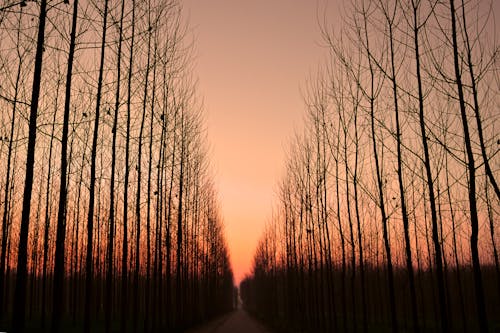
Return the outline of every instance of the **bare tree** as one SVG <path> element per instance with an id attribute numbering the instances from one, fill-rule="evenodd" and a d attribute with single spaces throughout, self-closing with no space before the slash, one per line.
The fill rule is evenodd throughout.
<path id="1" fill-rule="evenodd" d="M 84 313 L 84 332 L 89 333 L 91 327 L 90 320 L 90 311 L 92 296 L 93 259 L 93 243 L 95 200 L 96 174 L 96 168 L 97 148 L 99 132 L 100 115 L 102 94 L 105 56 L 108 9 L 108 0 L 105 0 L 104 4 L 103 19 L 103 26 L 101 44 L 99 72 L 96 99 L 96 106 L 92 139 L 91 158 L 90 180 L 89 189 L 89 204 L 87 220 L 87 237 L 86 260 L 85 296 Z"/>
<path id="2" fill-rule="evenodd" d="M 33 170 L 35 155 L 35 150 L 37 126 L 37 121 L 38 103 L 40 94 L 43 53 L 45 36 L 45 31 L 47 4 L 47 0 L 41 0 L 38 28 L 37 41 L 33 78 L 33 85 L 31 99 L 29 126 L 29 132 L 26 162 L 26 169 L 21 222 L 19 237 L 15 292 L 12 325 L 13 333 L 24 332 L 25 319 L 26 287 L 27 273 L 27 248 L 28 234 L 30 221 L 31 199 L 33 184 Z"/>
<path id="3" fill-rule="evenodd" d="M 67 149 L 71 100 L 71 89 L 74 57 L 76 42 L 76 34 L 78 15 L 78 0 L 75 0 L 73 6 L 73 12 L 71 32 L 66 79 L 66 83 L 63 126 L 61 142 L 61 161 L 60 180 L 59 199 L 57 223 L 57 229 L 54 274 L 54 283 L 53 296 L 52 329 L 55 333 L 60 331 L 60 322 L 63 304 L 64 263 L 66 230 L 67 185 L 67 168 L 68 162 Z"/>
<path id="4" fill-rule="evenodd" d="M 12 103 L 12 117 L 10 126 L 7 157 L 5 181 L 4 186 L 4 198 L 3 203 L 4 207 L 2 217 L 2 227 L 0 265 L 0 318 L 2 320 L 5 312 L 4 308 L 4 291 L 7 249 L 8 227 L 8 217 L 11 198 L 10 199 L 11 183 L 11 172 L 13 151 L 14 133 L 16 126 L 16 114 L 17 112 L 21 75 L 24 53 L 19 49 L 21 28 L 20 28 L 22 11 L 20 11 L 19 23 L 16 36 L 18 63 L 16 74 L 14 90 L 14 97 Z"/>
<path id="5" fill-rule="evenodd" d="M 463 129 L 463 137 L 466 149 L 467 159 L 467 166 L 469 182 L 468 191 L 470 213 L 471 231 L 470 241 L 472 264 L 473 268 L 477 310 L 479 319 L 480 332 L 488 332 L 488 323 L 484 298 L 484 292 L 478 248 L 478 241 L 479 223 L 476 196 L 476 171 L 475 160 L 472 149 L 472 139 L 469 130 L 469 126 L 466 111 L 466 106 L 460 69 L 458 50 L 456 19 L 456 14 L 454 0 L 450 0 L 450 15 L 452 27 L 452 38 L 454 70 L 460 109 L 460 113 Z M 477 97 L 475 93 L 475 104 L 477 107 Z M 475 91 L 475 86 L 473 83 L 473 88 Z M 476 120 L 478 114 L 476 110 Z"/>

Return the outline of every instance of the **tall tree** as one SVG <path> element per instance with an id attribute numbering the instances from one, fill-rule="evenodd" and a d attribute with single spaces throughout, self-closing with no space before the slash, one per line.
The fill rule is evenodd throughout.
<path id="1" fill-rule="evenodd" d="M 132 92 L 132 83 L 134 52 L 135 30 L 135 1 L 132 0 L 132 15 L 131 22 L 132 26 L 128 73 L 127 94 L 126 136 L 125 141 L 125 167 L 123 199 L 123 239 L 122 262 L 122 292 L 121 315 L 121 331 L 126 333 L 127 329 L 126 323 L 128 314 L 127 312 L 128 306 L 128 236 L 128 198 L 130 167 L 130 130 L 131 114 Z"/>
<path id="2" fill-rule="evenodd" d="M 151 1 L 149 0 L 147 11 L 148 18 L 147 22 L 148 26 L 147 39 L 147 58 L 142 106 L 142 115 L 140 124 L 137 159 L 137 178 L 136 201 L 135 213 L 136 217 L 136 237 L 134 283 L 133 289 L 134 319 L 133 325 L 134 331 L 138 331 L 138 323 L 140 315 L 139 285 L 140 269 L 140 248 L 141 226 L 141 191 L 142 163 L 142 152 L 143 140 L 148 98 L 149 78 L 151 58 L 152 25 L 151 18 Z M 148 284 L 145 288 L 149 288 Z"/>
<path id="3" fill-rule="evenodd" d="M 388 225 L 388 218 L 384 196 L 384 186 L 381 163 L 377 146 L 377 137 L 375 129 L 375 101 L 377 96 L 377 92 L 374 63 L 372 49 L 370 48 L 369 39 L 368 16 L 370 12 L 370 8 L 364 7 L 367 5 L 362 1 L 361 8 L 362 30 L 363 36 L 359 36 L 363 39 L 363 46 L 367 56 L 369 75 L 369 89 L 366 94 L 369 101 L 369 111 L 371 136 L 378 194 L 378 205 L 380 210 L 386 261 L 387 276 L 388 280 L 389 300 L 391 316 L 392 332 L 399 332 L 395 300 L 394 273 L 393 268 L 391 248 L 389 238 Z"/>
<path id="4" fill-rule="evenodd" d="M 90 182 L 89 187 L 89 204 L 87 220 L 87 243 L 86 254 L 85 287 L 84 318 L 84 332 L 89 333 L 91 329 L 90 318 L 90 314 L 92 294 L 93 260 L 93 245 L 94 223 L 95 198 L 96 176 L 96 170 L 97 148 L 99 132 L 100 115 L 102 94 L 104 66 L 105 59 L 106 39 L 108 11 L 108 0 L 105 0 L 104 4 L 103 19 L 103 24 L 100 55 L 100 60 L 98 82 L 96 100 L 96 104 L 93 133 L 91 153 Z"/>
<path id="5" fill-rule="evenodd" d="M 61 317 L 63 308 L 63 301 L 65 265 L 65 250 L 66 228 L 67 186 L 67 179 L 68 159 L 67 152 L 68 142 L 69 122 L 71 102 L 71 90 L 76 41 L 76 34 L 78 15 L 78 0 L 75 0 L 73 4 L 73 12 L 72 21 L 66 78 L 66 84 L 63 123 L 61 143 L 61 156 L 59 200 L 57 220 L 56 243 L 55 255 L 54 278 L 53 299 L 52 326 L 52 331 L 58 333 L 60 330 Z"/>
<path id="6" fill-rule="evenodd" d="M 469 127 L 466 110 L 466 105 L 461 74 L 458 48 L 456 20 L 456 13 L 454 0 L 449 0 L 450 10 L 450 15 L 452 27 L 452 39 L 453 55 L 454 71 L 459 103 L 461 120 L 463 128 L 463 137 L 466 150 L 468 178 L 468 194 L 470 214 L 471 230 L 470 242 L 472 263 L 473 269 L 477 310 L 479 319 L 480 332 L 484 333 L 488 332 L 488 324 L 484 296 L 484 292 L 478 246 L 479 223 L 476 196 L 476 171 L 475 160 L 472 148 L 472 139 L 469 131 Z"/>
<path id="7" fill-rule="evenodd" d="M 419 333 L 419 323 L 418 316 L 416 292 L 414 275 L 409 227 L 409 217 L 407 209 L 405 187 L 403 176 L 402 136 L 401 127 L 398 90 L 398 84 L 395 60 L 396 56 L 394 42 L 395 42 L 394 29 L 397 29 L 396 20 L 398 16 L 398 4 L 396 0 L 393 4 L 386 4 L 380 1 L 380 6 L 383 13 L 388 31 L 389 51 L 390 67 L 389 78 L 392 83 L 392 88 L 396 133 L 397 159 L 397 168 L 399 195 L 403 225 L 405 245 L 406 266 L 409 284 L 412 319 L 413 323 L 413 332 Z"/>
<path id="8" fill-rule="evenodd" d="M 12 325 L 12 329 L 14 333 L 19 333 L 24 331 L 25 321 L 26 290 L 27 270 L 27 247 L 31 207 L 31 199 L 33 184 L 33 172 L 35 157 L 35 151 L 37 128 L 37 121 L 38 105 L 40 93 L 43 58 L 47 4 L 47 0 L 41 0 L 37 38 L 37 44 L 34 68 L 29 121 L 29 128 L 25 176 L 21 222 L 19 234 L 18 253 L 16 275 L 16 283 L 14 301 Z"/>
<path id="9" fill-rule="evenodd" d="M 121 11 L 119 23 L 119 39 L 117 53 L 116 86 L 114 112 L 112 130 L 112 157 L 111 168 L 110 191 L 109 216 L 109 226 L 107 260 L 107 266 L 105 306 L 106 317 L 105 320 L 105 327 L 106 333 L 110 333 L 111 329 L 113 298 L 113 263 L 115 223 L 115 188 L 116 166 L 116 153 L 118 121 L 120 102 L 121 70 L 122 45 L 123 41 L 123 25 L 125 1 L 121 0 Z"/>
<path id="10" fill-rule="evenodd" d="M 432 239 L 434 247 L 434 256 L 436 268 L 438 284 L 439 316 L 441 323 L 441 329 L 443 333 L 449 332 L 449 327 L 446 309 L 445 286 L 443 268 L 442 254 L 438 230 L 438 223 L 434 184 L 434 180 L 432 174 L 428 140 L 429 140 L 426 125 L 424 105 L 424 96 L 422 74 L 420 43 L 420 30 L 423 26 L 423 23 L 419 22 L 419 15 L 421 4 L 421 0 L 411 0 L 412 18 L 412 23 L 411 27 L 413 34 L 413 43 L 415 55 L 415 59 L 418 93 L 418 115 L 420 131 L 420 135 L 422 142 L 422 146 L 424 154 L 425 180 L 427 184 L 431 212 L 432 234 Z"/>
<path id="11" fill-rule="evenodd" d="M 21 10 L 16 37 L 17 45 L 18 63 L 15 82 L 14 93 L 14 97 L 12 103 L 12 117 L 10 126 L 7 157 L 5 181 L 4 186 L 4 193 L 2 221 L 1 249 L 0 258 L 0 319 L 3 319 L 5 314 L 4 303 L 4 286 L 6 266 L 7 247 L 8 229 L 8 217 L 11 198 L 10 199 L 11 185 L 11 175 L 14 137 L 14 133 L 16 124 L 16 115 L 17 111 L 22 67 L 24 54 L 19 50 L 21 27 L 21 16 L 23 13 Z"/>

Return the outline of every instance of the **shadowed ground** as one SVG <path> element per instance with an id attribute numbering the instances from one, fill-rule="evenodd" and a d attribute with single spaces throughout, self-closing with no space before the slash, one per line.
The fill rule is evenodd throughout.
<path id="1" fill-rule="evenodd" d="M 232 333 L 236 332 L 241 333 L 272 333 L 245 311 L 241 309 L 235 311 L 211 322 L 198 328 L 188 331 L 188 333 Z"/>

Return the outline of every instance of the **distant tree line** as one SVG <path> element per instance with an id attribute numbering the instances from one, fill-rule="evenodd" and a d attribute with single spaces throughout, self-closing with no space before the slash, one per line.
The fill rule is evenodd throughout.
<path id="1" fill-rule="evenodd" d="M 196 83 L 192 75 L 192 42 L 180 1 L 89 0 L 57 1 L 51 0 L 29 1 L 0 1 L 0 212 L 1 216 L 0 291 L 0 330 L 12 332 L 36 331 L 133 332 L 152 332 L 184 329 L 233 308 L 233 278 L 216 191 L 207 155 L 208 148 L 203 122 L 202 107 L 196 96 Z"/>
<path id="2" fill-rule="evenodd" d="M 287 332 L 431 332 L 486 332 L 500 329 L 500 271 L 498 253 L 500 210 L 499 174 L 500 170 L 499 103 L 499 52 L 491 1 L 352 0 L 344 9 L 342 27 L 335 33 L 326 20 L 321 25 L 322 37 L 329 51 L 328 60 L 308 82 L 305 97 L 306 106 L 305 129 L 292 140 L 287 153 L 286 174 L 280 183 L 273 215 L 256 249 L 252 273 L 240 285 L 244 305 L 273 326 Z"/>

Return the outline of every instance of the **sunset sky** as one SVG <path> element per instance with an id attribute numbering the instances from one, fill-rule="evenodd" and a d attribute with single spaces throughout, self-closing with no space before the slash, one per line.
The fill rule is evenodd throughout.
<path id="1" fill-rule="evenodd" d="M 284 150 L 295 129 L 301 129 L 304 106 L 301 91 L 309 74 L 315 70 L 325 55 L 325 50 L 322 46 L 318 22 L 318 6 L 324 8 L 325 0 L 319 2 L 312 0 L 209 0 L 183 0 L 184 9 L 195 39 L 196 57 L 196 75 L 199 80 L 199 94 L 204 102 L 208 133 L 211 149 L 211 158 L 216 179 L 236 283 L 251 270 L 252 256 L 259 237 L 270 214 L 276 185 L 283 172 L 285 157 Z M 335 1 L 331 0 L 326 3 L 330 21 L 334 21 L 338 8 Z"/>

